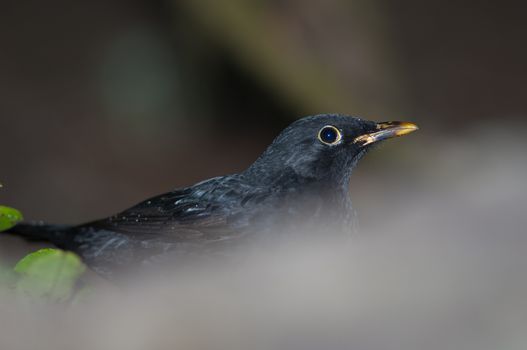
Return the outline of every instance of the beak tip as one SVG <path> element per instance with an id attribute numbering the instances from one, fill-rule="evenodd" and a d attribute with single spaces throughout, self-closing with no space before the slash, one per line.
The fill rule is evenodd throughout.
<path id="1" fill-rule="evenodd" d="M 419 130 L 419 128 L 416 124 L 408 122 L 401 122 L 399 126 L 395 128 L 399 129 L 398 130 L 397 132 L 396 130 L 397 136 L 400 136 L 408 134 L 415 131 Z"/>

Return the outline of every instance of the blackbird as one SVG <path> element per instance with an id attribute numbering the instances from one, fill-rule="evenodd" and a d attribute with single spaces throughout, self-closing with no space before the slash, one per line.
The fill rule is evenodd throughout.
<path id="1" fill-rule="evenodd" d="M 116 215 L 100 220 L 76 226 L 47 225 L 40 223 L 22 223 L 11 229 L 10 233 L 34 240 L 48 241 L 63 249 L 74 251 L 94 270 L 103 276 L 111 277 L 125 267 L 148 264 L 167 254 L 193 254 L 197 252 L 216 252 L 258 238 L 284 235 L 291 232 L 315 232 L 322 235 L 331 232 L 347 234 L 352 230 L 354 219 L 349 192 L 349 182 L 352 170 L 363 155 L 377 142 L 412 132 L 418 129 L 416 125 L 408 122 L 387 122 L 377 123 L 345 115 L 326 114 L 306 117 L 295 121 L 280 133 L 266 150 L 254 163 L 241 173 L 216 177 L 148 199 Z"/>

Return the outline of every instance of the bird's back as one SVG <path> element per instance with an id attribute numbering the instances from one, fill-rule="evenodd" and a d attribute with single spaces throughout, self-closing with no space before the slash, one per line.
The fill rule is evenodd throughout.
<path id="1" fill-rule="evenodd" d="M 208 254 L 226 251 L 247 243 L 290 234 L 295 231 L 306 234 L 306 230 L 315 231 L 335 229 L 334 222 L 339 224 L 338 230 L 342 230 L 342 224 L 349 226 L 347 222 L 350 217 L 346 199 L 334 201 L 334 206 L 329 205 L 327 196 L 321 197 L 322 191 L 316 190 L 308 192 L 289 186 L 260 186 L 247 180 L 243 175 L 238 174 L 213 178 L 190 187 L 180 189 L 154 197 L 118 214 L 105 219 L 70 228 L 66 248 L 76 252 L 93 268 L 100 273 L 108 275 L 111 271 L 138 263 L 149 263 L 168 254 L 183 256 L 204 253 Z"/>

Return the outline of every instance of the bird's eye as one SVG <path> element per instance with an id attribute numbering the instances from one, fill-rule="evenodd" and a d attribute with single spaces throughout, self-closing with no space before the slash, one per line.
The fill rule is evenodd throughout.
<path id="1" fill-rule="evenodd" d="M 334 145 L 340 142 L 342 138 L 342 136 L 340 132 L 336 127 L 329 125 L 324 127 L 319 131 L 318 135 L 318 139 L 323 143 L 329 145 Z"/>

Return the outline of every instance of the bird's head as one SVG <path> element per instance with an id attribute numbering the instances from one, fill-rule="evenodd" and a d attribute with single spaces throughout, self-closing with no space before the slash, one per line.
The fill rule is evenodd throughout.
<path id="1" fill-rule="evenodd" d="M 349 116 L 329 114 L 325 114 L 302 118 L 294 122 L 281 132 L 267 149 L 260 157 L 246 172 L 263 182 L 267 180 L 271 181 L 278 180 L 283 181 L 284 176 L 291 176 L 303 182 L 315 182 L 347 186 L 351 172 L 356 163 L 372 146 L 383 140 L 407 134 L 418 129 L 416 125 L 408 122 L 388 122 L 378 123 Z"/>

